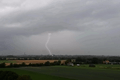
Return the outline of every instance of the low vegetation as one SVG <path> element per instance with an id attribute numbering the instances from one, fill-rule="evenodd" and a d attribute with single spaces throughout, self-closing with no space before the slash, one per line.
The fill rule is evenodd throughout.
<path id="1" fill-rule="evenodd" d="M 29 77 L 31 76 L 25 75 L 19 76 L 17 73 L 10 71 L 0 71 L 0 80 L 33 80 Z"/>
<path id="2" fill-rule="evenodd" d="M 89 67 L 95 67 L 95 65 L 93 64 L 89 64 Z"/>

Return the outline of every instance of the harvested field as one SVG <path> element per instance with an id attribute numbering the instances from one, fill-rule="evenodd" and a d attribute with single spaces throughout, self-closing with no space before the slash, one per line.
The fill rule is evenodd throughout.
<path id="1" fill-rule="evenodd" d="M 30 63 L 44 63 L 48 61 L 52 63 L 52 62 L 57 61 L 59 60 L 15 60 L 17 64 L 18 63 L 23 63 L 21 62 Z M 67 60 L 61 60 L 61 63 L 63 63 Z"/>
<path id="2" fill-rule="evenodd" d="M 9 60 L 11 61 L 15 61 L 17 63 L 15 64 L 20 64 L 24 62 L 24 63 L 28 65 L 30 63 L 34 64 L 39 63 L 44 63 L 48 61 L 51 63 L 55 61 L 59 61 L 57 60 Z M 64 64 L 66 60 L 61 60 L 61 64 Z M 10 65 L 10 63 L 6 63 L 6 66 Z"/>

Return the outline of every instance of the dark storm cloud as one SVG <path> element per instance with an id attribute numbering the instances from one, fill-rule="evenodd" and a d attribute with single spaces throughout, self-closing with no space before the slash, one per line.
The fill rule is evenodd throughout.
<path id="1" fill-rule="evenodd" d="M 14 27 L 12 32 L 15 32 L 16 34 L 16 29 L 17 29 L 18 29 L 17 33 L 18 32 L 25 35 L 32 35 L 34 33 L 36 34 L 41 33 L 47 31 L 55 31 L 67 29 L 74 30 L 81 30 L 85 28 L 87 28 L 92 25 L 95 29 L 97 27 L 96 24 L 101 23 L 99 22 L 104 21 L 104 23 L 108 23 L 108 20 L 105 19 L 110 19 L 118 15 L 119 15 L 118 7 L 119 5 L 118 3 L 113 5 L 112 2 L 108 1 L 104 2 L 105 1 L 91 1 L 91 5 L 89 1 L 81 1 L 76 0 L 78 1 L 66 1 L 62 3 L 59 4 L 59 2 L 55 5 L 54 3 L 54 7 L 52 3 L 49 7 L 40 8 L 34 10 L 24 11 L 11 13 L 11 14 L 3 18 L 1 21 L 5 27 L 4 23 L 5 24 L 9 24 L 7 25 L 13 24 L 13 25 L 17 23 L 21 24 L 19 29 L 17 26 L 15 30 L 14 31 Z M 89 23 L 89 25 L 85 25 L 83 24 Z M 28 32 L 26 31 L 28 28 Z M 87 4 L 86 4 L 87 2 L 89 3 Z M 99 20 L 98 21 L 98 22 L 95 21 Z M 103 24 L 102 26 L 104 26 Z M 78 24 L 80 25 L 77 25 Z"/>
<path id="2" fill-rule="evenodd" d="M 68 37 L 65 37 L 65 39 L 69 38 L 70 42 L 75 41 L 76 38 L 73 38 L 80 35 L 85 37 L 79 38 L 74 43 L 69 43 L 70 45 L 74 45 L 72 51 L 79 55 L 80 49 L 76 47 L 81 47 L 81 52 L 83 51 L 84 53 L 88 54 L 87 52 L 91 52 L 90 54 L 100 54 L 102 50 L 103 52 L 101 53 L 111 54 L 109 50 L 107 53 L 106 49 L 104 52 L 103 45 L 100 44 L 106 44 L 104 47 L 105 48 L 113 49 L 113 53 L 118 44 L 117 44 L 120 39 L 120 38 L 113 37 L 116 36 L 118 37 L 120 33 L 119 34 L 120 27 L 119 29 L 120 24 L 119 23 L 120 15 L 120 11 L 119 9 L 120 5 L 120 1 L 118 0 L 110 0 L 112 1 L 104 0 L 76 0 L 60 0 L 56 1 L 52 0 L 47 0 L 46 2 L 42 0 L 33 1 L 31 0 L 12 0 L 11 2 L 6 0 L 2 0 L 0 3 L 0 43 L 1 45 L 0 50 L 4 49 L 13 48 L 16 44 L 20 49 L 21 45 L 19 43 L 21 37 L 25 37 L 22 39 L 28 42 L 24 46 L 28 44 L 29 44 L 29 36 L 30 37 L 36 35 L 41 35 L 41 36 L 47 33 L 47 32 L 51 32 L 55 34 L 59 33 L 59 31 L 63 31 L 60 36 L 65 36 L 64 34 L 68 34 L 67 36 L 71 33 L 68 32 L 70 32 L 75 35 L 71 35 L 71 39 Z M 64 52 L 68 53 L 69 51 L 68 50 L 72 48 L 69 46 L 65 46 L 69 48 L 65 50 L 62 50 L 62 46 L 58 46 L 58 51 L 61 51 L 60 55 L 61 54 L 65 53 Z M 113 42 L 115 42 L 114 47 L 109 48 L 109 44 Z M 119 50 L 116 50 L 116 54 L 118 54 Z M 66 44 L 65 43 L 65 41 L 61 42 L 62 43 Z M 61 41 L 59 39 L 58 42 L 60 42 Z M 44 36 L 43 42 L 45 38 L 46 39 Z M 54 43 L 58 43 L 56 42 L 51 42 Z M 18 38 L 17 40 L 16 42 L 16 38 Z M 88 46 L 89 44 L 89 47 L 85 47 Z M 74 33 L 71 32 L 75 31 L 74 32 Z M 52 47 L 55 48 L 55 46 Z M 34 49 L 33 46 L 32 49 Z M 71 53 L 69 53 L 69 54 L 73 54 Z M 35 39 L 37 38 L 36 36 Z M 80 44 L 75 44 L 78 43 Z M 21 51 L 23 50 L 22 48 Z M 88 51 L 85 50 L 87 49 Z"/>

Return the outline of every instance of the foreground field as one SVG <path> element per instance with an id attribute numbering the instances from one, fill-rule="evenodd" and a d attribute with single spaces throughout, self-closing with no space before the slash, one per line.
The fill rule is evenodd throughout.
<path id="1" fill-rule="evenodd" d="M 100 65 L 96 65 L 96 67 L 87 67 L 90 65 L 81 65 L 80 67 L 74 66 L 75 67 L 69 66 L 49 66 L 45 67 L 47 66 L 39 67 L 29 67 L 13 68 L 0 68 L 0 70 L 4 70 L 13 71 L 19 74 L 20 75 L 30 75 L 33 80 L 92 80 L 90 79 L 95 80 L 119 80 L 120 78 L 120 65 L 112 65 L 98 64 Z"/>
<path id="2" fill-rule="evenodd" d="M 29 75 L 32 79 L 33 80 L 72 80 L 74 79 L 70 79 L 56 76 L 49 75 L 43 74 L 36 72 L 23 70 L 10 68 L 0 68 L 0 70 L 8 71 L 12 71 L 15 72 L 20 75 Z"/>
<path id="3" fill-rule="evenodd" d="M 68 78 L 79 80 L 90 80 L 88 79 L 97 80 L 119 80 L 120 78 L 120 70 L 116 70 L 106 69 L 100 68 L 96 67 L 98 68 L 83 67 L 72 67 L 68 66 L 70 67 L 66 66 L 53 66 L 51 67 L 36 67 L 38 68 L 33 67 L 25 68 L 21 68 L 22 70 L 26 70 L 36 72 L 43 74 L 45 74 L 50 75 L 63 77 Z"/>

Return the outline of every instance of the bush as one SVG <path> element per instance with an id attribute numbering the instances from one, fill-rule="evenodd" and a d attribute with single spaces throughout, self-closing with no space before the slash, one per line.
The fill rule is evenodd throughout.
<path id="1" fill-rule="evenodd" d="M 0 66 L 0 68 L 5 68 L 5 63 L 1 63 Z"/>
<path id="2" fill-rule="evenodd" d="M 33 80 L 29 77 L 31 76 L 25 75 L 21 76 L 19 76 L 17 80 Z"/>
<path id="3" fill-rule="evenodd" d="M 65 64 L 60 64 L 63 65 Z"/>
<path id="4" fill-rule="evenodd" d="M 50 63 L 51 66 L 55 66 L 55 64 L 54 63 Z"/>
<path id="5" fill-rule="evenodd" d="M 0 71 L 0 80 L 17 80 L 18 76 L 18 74 L 14 73 L 16 72 L 8 71 Z"/>
<path id="6" fill-rule="evenodd" d="M 54 63 L 52 64 L 56 65 L 60 65 L 61 63 L 60 59 L 59 61 L 54 61 Z"/>
<path id="7" fill-rule="evenodd" d="M 42 63 L 40 63 L 40 66 L 44 66 L 44 64 Z"/>
<path id="8" fill-rule="evenodd" d="M 19 75 L 14 72 L 10 71 L 0 71 L 0 80 L 33 80 L 29 77 L 31 76 L 25 75 L 21 76 L 17 76 Z"/>
<path id="9" fill-rule="evenodd" d="M 13 67 L 13 64 L 11 62 L 9 66 L 5 66 L 11 68 Z"/>
<path id="10" fill-rule="evenodd" d="M 20 67 L 20 65 L 18 64 L 13 64 L 13 67 Z"/>
<path id="11" fill-rule="evenodd" d="M 89 67 L 95 67 L 95 65 L 93 64 L 89 64 Z"/>

